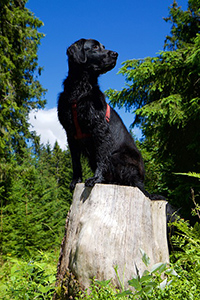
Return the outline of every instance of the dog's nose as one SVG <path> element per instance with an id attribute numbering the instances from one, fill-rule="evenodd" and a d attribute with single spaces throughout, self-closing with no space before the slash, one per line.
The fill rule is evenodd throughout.
<path id="1" fill-rule="evenodd" d="M 114 51 L 110 51 L 109 53 L 111 57 L 116 58 L 118 57 L 118 53 Z"/>
<path id="2" fill-rule="evenodd" d="M 117 58 L 118 54 L 117 52 L 113 51 L 108 51 L 108 55 L 113 58 Z"/>

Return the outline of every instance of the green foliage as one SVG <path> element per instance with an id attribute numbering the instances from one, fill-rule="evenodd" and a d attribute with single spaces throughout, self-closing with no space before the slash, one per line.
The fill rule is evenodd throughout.
<path id="1" fill-rule="evenodd" d="M 193 227 L 188 224 L 190 223 L 183 220 L 184 219 L 180 219 L 175 221 L 174 225 L 176 229 L 176 235 L 171 236 L 173 246 L 175 247 L 176 251 L 173 251 L 171 258 L 171 261 L 175 264 L 177 272 L 179 273 L 181 281 L 181 290 L 179 285 L 177 287 L 177 291 L 175 291 L 176 285 L 172 291 L 181 298 L 181 297 L 188 299 L 198 299 L 200 292 L 200 284 L 199 280 L 200 272 L 200 223 L 197 221 Z M 199 216 L 200 218 L 200 210 L 197 206 L 195 210 Z"/>
<path id="2" fill-rule="evenodd" d="M 200 174 L 199 174 L 195 172 L 189 172 L 187 173 L 177 173 L 177 175 L 183 175 L 196 178 L 200 179 Z"/>
<path id="3" fill-rule="evenodd" d="M 150 145 L 149 141 L 145 140 L 141 141 L 136 141 L 137 146 L 140 151 L 141 151 L 143 159 L 145 166 L 145 187 L 148 192 L 155 194 L 161 194 L 166 196 L 169 192 L 169 188 L 163 178 L 163 163 L 157 161 L 156 153 L 157 155 L 159 148 L 159 146 L 157 142 L 153 137 L 151 142 L 152 142 L 154 146 L 150 151 L 149 149 Z M 167 164 L 164 165 L 167 166 Z"/>
<path id="4" fill-rule="evenodd" d="M 199 198 L 199 185 L 198 188 L 198 193 L 196 196 L 194 190 L 195 189 L 191 188 L 191 198 L 193 202 L 195 207 L 193 208 L 192 209 L 192 216 L 198 216 L 199 220 L 200 218 L 200 205 L 196 202 L 196 198 Z M 193 172 L 190 172 L 186 173 L 176 173 L 176 175 L 181 175 L 190 177 L 195 178 L 199 180 L 200 180 L 200 173 Z"/>
<path id="5" fill-rule="evenodd" d="M 190 210 L 189 193 L 191 185 L 196 190 L 196 182 L 190 178 L 173 176 L 174 173 L 200 172 L 200 149 L 199 145 L 200 137 L 200 131 L 198 130 L 200 122 L 200 100 L 199 96 L 200 84 L 199 78 L 200 74 L 200 2 L 195 0 L 190 0 L 188 3 L 188 10 L 184 11 L 174 3 L 170 10 L 169 17 L 165 20 L 172 23 L 171 36 L 168 36 L 165 42 L 165 47 L 168 51 L 162 51 L 155 57 L 149 57 L 142 59 L 129 60 L 125 62 L 119 72 L 125 76 L 126 82 L 126 87 L 122 91 L 110 90 L 107 93 L 112 104 L 125 107 L 129 110 L 133 110 L 136 116 L 133 124 L 141 127 L 144 137 L 144 143 L 143 148 L 146 154 L 148 153 L 155 162 L 160 172 L 160 179 L 159 184 L 163 189 L 162 193 L 166 196 L 170 198 L 177 207 L 183 207 L 183 212 L 187 214 Z M 147 186 L 151 186 L 151 190 L 157 190 L 157 181 L 149 183 L 148 181 Z M 186 192 L 188 200 L 183 203 L 182 199 L 185 198 Z M 147 175 L 147 179 L 152 177 Z"/>
<path id="6" fill-rule="evenodd" d="M 75 298 L 76 300 L 81 299 L 96 299 L 103 300 L 107 299 L 111 300 L 113 299 L 117 299 L 116 293 L 116 289 L 110 284 L 111 280 L 103 281 L 97 281 L 93 280 L 89 289 L 84 292 L 85 293 L 80 292 L 78 297 Z"/>
<path id="7" fill-rule="evenodd" d="M 55 283 L 56 279 L 55 274 L 56 271 L 55 264 L 56 257 L 55 254 L 49 253 L 45 254 L 41 252 L 34 259 L 25 260 L 8 257 L 4 263 L 0 273 L 0 280 L 1 278 L 0 287 L 1 292 L 0 295 L 0 299 L 4 300 L 9 299 L 13 299 L 17 300 L 24 299 L 39 299 L 48 300 L 52 299 L 55 289 Z"/>

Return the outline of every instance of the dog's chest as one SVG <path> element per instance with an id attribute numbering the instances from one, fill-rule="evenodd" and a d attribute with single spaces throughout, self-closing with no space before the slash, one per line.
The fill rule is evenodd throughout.
<path id="1" fill-rule="evenodd" d="M 76 127 L 77 125 L 84 131 L 91 131 L 91 126 L 94 125 L 94 122 L 96 118 L 96 114 L 97 116 L 98 114 L 92 106 L 93 105 L 87 105 L 87 103 L 77 103 L 75 100 L 72 104 L 71 109 L 72 121 L 74 126 Z"/>

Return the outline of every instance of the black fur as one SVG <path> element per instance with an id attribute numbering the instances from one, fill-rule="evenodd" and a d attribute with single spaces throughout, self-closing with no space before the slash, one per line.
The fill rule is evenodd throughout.
<path id="1" fill-rule="evenodd" d="M 64 91 L 60 94 L 58 104 L 58 114 L 59 120 L 66 131 L 73 164 L 73 178 L 70 187 L 73 191 L 77 182 L 82 182 L 82 175 L 80 159 L 80 155 L 83 154 L 88 158 L 91 168 L 94 172 L 94 177 L 87 179 L 84 185 L 92 187 L 96 183 L 104 183 L 125 185 L 138 187 L 143 193 L 152 199 L 164 199 L 161 196 L 151 195 L 145 190 L 143 184 L 145 171 L 142 157 L 134 142 L 132 137 L 127 130 L 118 114 L 111 107 L 110 120 L 108 123 L 105 118 L 106 110 L 106 103 L 104 94 L 100 91 L 97 80 L 100 74 L 105 73 L 110 70 L 115 66 L 118 55 L 115 51 L 106 50 L 102 44 L 95 40 L 80 39 L 69 47 L 67 50 L 69 69 L 68 77 L 64 80 Z M 82 132 L 91 136 L 81 139 L 76 139 L 76 130 L 72 110 L 72 104 L 75 100 L 77 104 L 77 110 L 78 122 Z"/>

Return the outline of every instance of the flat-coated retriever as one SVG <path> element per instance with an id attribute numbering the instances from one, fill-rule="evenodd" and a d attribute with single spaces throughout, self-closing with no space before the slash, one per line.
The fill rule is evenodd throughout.
<path id="1" fill-rule="evenodd" d="M 80 159 L 81 154 L 85 155 L 88 159 L 91 168 L 94 172 L 94 177 L 87 179 L 85 185 L 91 188 L 96 183 L 103 183 L 124 185 L 137 187 L 146 195 L 152 199 L 164 199 L 160 196 L 152 195 L 145 191 L 143 183 L 145 171 L 142 157 L 134 142 L 133 138 L 127 130 L 118 114 L 106 103 L 104 94 L 100 90 L 98 84 L 98 78 L 100 74 L 103 74 L 114 68 L 118 56 L 117 52 L 106 50 L 104 46 L 96 40 L 90 39 L 80 39 L 69 47 L 67 51 L 69 67 L 68 77 L 64 80 L 64 91 L 59 95 L 58 106 L 58 114 L 59 120 L 66 131 L 73 164 L 73 179 L 70 186 L 72 191 L 77 183 L 82 181 L 82 175 Z"/>

